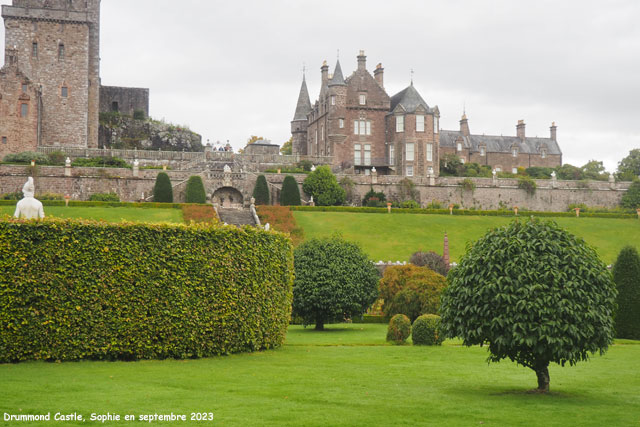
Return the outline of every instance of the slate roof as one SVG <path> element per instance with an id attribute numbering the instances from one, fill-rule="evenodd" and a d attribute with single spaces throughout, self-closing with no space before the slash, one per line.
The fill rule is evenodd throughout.
<path id="1" fill-rule="evenodd" d="M 420 105 L 427 111 L 431 111 L 428 105 L 421 96 L 412 84 L 400 92 L 395 95 L 391 97 L 391 111 L 395 110 L 398 105 L 401 105 L 407 113 L 414 113 Z"/>
<path id="2" fill-rule="evenodd" d="M 328 87 L 335 86 L 346 86 L 346 83 L 342 73 L 341 66 L 339 60 L 338 60 L 334 71 L 332 79 L 328 82 Z"/>
<path id="3" fill-rule="evenodd" d="M 307 120 L 307 116 L 312 110 L 310 99 L 306 83 L 306 79 L 303 75 L 303 80 L 300 91 L 296 109 L 293 121 L 302 120 Z"/>
<path id="4" fill-rule="evenodd" d="M 480 152 L 480 146 L 485 146 L 487 152 L 496 153 L 510 153 L 514 145 L 518 147 L 519 153 L 524 154 L 539 154 L 542 147 L 546 146 L 547 154 L 552 155 L 561 155 L 562 153 L 557 142 L 549 138 L 527 137 L 523 140 L 516 136 L 473 135 L 465 138 L 460 131 L 455 131 L 441 130 L 440 135 L 440 147 L 455 147 L 457 139 L 462 137 L 464 148 L 470 149 L 473 152 Z"/>

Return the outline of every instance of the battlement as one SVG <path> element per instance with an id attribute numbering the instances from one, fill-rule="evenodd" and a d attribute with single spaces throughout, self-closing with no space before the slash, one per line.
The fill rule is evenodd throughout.
<path id="1" fill-rule="evenodd" d="M 49 7 L 37 7 L 37 3 L 44 3 L 41 1 L 14 1 L 13 5 L 2 5 L 2 18 L 18 19 L 36 21 L 47 21 L 73 23 L 98 23 L 99 17 L 99 3 L 96 3 L 98 9 L 94 10 L 91 6 L 77 9 L 65 8 L 60 9 Z M 16 4 L 25 3 L 21 6 Z"/>

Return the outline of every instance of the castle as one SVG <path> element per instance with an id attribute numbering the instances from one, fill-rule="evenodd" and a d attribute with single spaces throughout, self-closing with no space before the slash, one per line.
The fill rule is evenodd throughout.
<path id="1" fill-rule="evenodd" d="M 5 64 L 0 70 L 0 157 L 10 153 L 33 151 L 44 146 L 83 148 L 98 148 L 99 113 L 105 111 L 120 111 L 131 115 L 135 109 L 148 113 L 148 89 L 107 87 L 101 86 L 100 73 L 100 0 L 13 0 L 11 5 L 1 6 L 5 25 Z"/>
<path id="2" fill-rule="evenodd" d="M 536 166 L 553 167 L 562 165 L 562 153 L 557 142 L 557 126 L 552 124 L 549 138 L 526 137 L 524 120 L 518 122 L 516 136 L 471 135 L 466 114 L 461 118 L 459 131 L 440 130 L 440 112 L 437 106 L 429 107 L 412 82 L 407 88 L 390 97 L 384 89 L 384 68 L 378 63 L 372 76 L 366 68 L 366 55 L 360 51 L 355 72 L 345 79 L 338 59 L 332 76 L 325 61 L 321 68 L 321 87 L 318 100 L 312 106 L 304 75 L 293 120 L 291 124 L 293 154 L 316 156 L 331 156 L 334 167 L 357 174 L 372 174 L 413 176 L 438 177 L 441 156 L 454 153 L 464 162 L 473 162 L 488 166 L 498 171 L 517 172 L 517 168 L 526 168 Z"/>

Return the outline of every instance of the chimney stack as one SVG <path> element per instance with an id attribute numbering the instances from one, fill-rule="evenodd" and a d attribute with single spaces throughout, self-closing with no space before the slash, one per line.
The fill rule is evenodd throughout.
<path id="1" fill-rule="evenodd" d="M 524 140 L 526 138 L 525 129 L 525 125 L 526 127 L 524 120 L 519 120 L 517 126 L 517 137 L 518 137 L 522 140 Z"/>
<path id="2" fill-rule="evenodd" d="M 466 137 L 470 136 L 470 132 L 469 128 L 468 121 L 466 114 L 463 114 L 463 115 L 460 121 L 460 131 L 462 135 Z"/>
<path id="3" fill-rule="evenodd" d="M 384 88 L 384 79 L 383 81 L 384 69 L 381 63 L 379 63 L 376 67 L 374 74 L 375 79 L 380 86 L 380 87 Z"/>
<path id="4" fill-rule="evenodd" d="M 358 71 L 362 71 L 366 70 L 366 58 L 364 50 L 360 50 L 358 57 L 357 56 L 358 62 Z"/>
<path id="5" fill-rule="evenodd" d="M 550 128 L 550 139 L 555 142 L 557 142 L 557 127 L 554 121 L 552 124 Z"/>
<path id="6" fill-rule="evenodd" d="M 325 85 L 328 83 L 328 72 L 329 68 L 327 64 L 327 61 L 325 60 L 322 65 L 321 70 L 322 85 L 324 86 Z"/>

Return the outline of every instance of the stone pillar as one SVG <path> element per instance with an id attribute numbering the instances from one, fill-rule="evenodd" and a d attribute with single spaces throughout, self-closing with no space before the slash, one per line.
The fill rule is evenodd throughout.
<path id="1" fill-rule="evenodd" d="M 494 168 L 492 171 L 492 184 L 494 187 L 498 187 L 497 171 Z"/>
<path id="2" fill-rule="evenodd" d="M 551 175 L 552 183 L 551 181 L 552 187 L 553 188 L 557 188 L 557 175 L 555 171 L 553 171 Z"/>
<path id="3" fill-rule="evenodd" d="M 70 177 L 72 176 L 71 171 L 71 161 L 69 157 L 68 156 L 65 162 L 64 176 L 66 177 Z"/>
<path id="4" fill-rule="evenodd" d="M 371 180 L 372 184 L 376 184 L 377 182 L 377 171 L 375 167 L 373 167 L 371 171 Z"/>
<path id="5" fill-rule="evenodd" d="M 137 159 L 135 159 L 133 165 L 133 170 L 132 168 L 133 176 L 134 177 L 139 178 L 139 163 Z"/>

